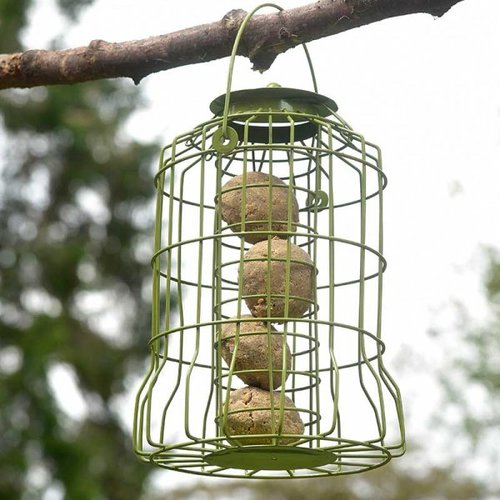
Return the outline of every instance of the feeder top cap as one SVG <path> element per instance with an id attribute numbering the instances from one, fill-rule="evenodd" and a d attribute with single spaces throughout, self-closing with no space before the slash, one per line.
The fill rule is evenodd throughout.
<path id="1" fill-rule="evenodd" d="M 274 85 L 262 88 L 239 90 L 230 93 L 229 114 L 235 114 L 261 111 L 262 112 L 280 112 L 303 113 L 323 117 L 330 115 L 338 110 L 336 103 L 331 99 L 322 95 L 309 91 L 297 89 L 280 87 Z M 215 116 L 223 116 L 226 94 L 223 94 L 211 102 L 210 109 Z"/>

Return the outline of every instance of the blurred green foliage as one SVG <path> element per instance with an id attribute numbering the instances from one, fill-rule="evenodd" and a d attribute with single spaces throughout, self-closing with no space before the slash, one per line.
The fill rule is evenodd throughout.
<path id="1" fill-rule="evenodd" d="M 138 143 L 125 135 L 123 125 L 140 102 L 138 91 L 129 83 L 105 81 L 80 85 L 0 92 L 0 122 L 3 153 L 0 168 L 0 499 L 39 498 L 52 487 L 69 499 L 138 499 L 151 469 L 139 463 L 131 450 L 131 439 L 115 402 L 128 389 L 133 374 L 142 372 L 149 333 L 149 257 L 152 233 L 152 168 L 158 145 Z M 0 4 L 0 45 L 4 52 L 22 50 L 22 34 L 36 0 L 3 0 Z M 75 380 L 87 409 L 74 419 L 60 405 L 60 396 L 69 390 L 50 375 L 58 368 L 69 373 Z M 59 7 L 72 20 L 91 1 L 59 0 Z"/>
<path id="2" fill-rule="evenodd" d="M 485 262 L 483 280 L 485 301 L 488 313 L 483 323 L 478 324 L 466 306 L 458 305 L 457 324 L 461 341 L 456 350 L 451 352 L 445 372 L 456 372 L 460 377 L 442 377 L 441 383 L 447 388 L 448 404 L 460 411 L 461 417 L 456 423 L 456 431 L 468 437 L 469 453 L 482 455 L 488 465 L 485 469 L 494 471 L 491 481 L 500 492 L 500 477 L 497 473 L 500 467 L 500 448 L 491 444 L 500 442 L 500 250 L 493 248 L 484 248 Z"/>
<path id="3" fill-rule="evenodd" d="M 200 483 L 190 487 L 180 488 L 163 495 L 152 496 L 149 500 L 231 500 L 235 498 L 242 500 L 303 500 L 307 499 L 322 500 L 435 500 L 439 499 L 458 500 L 476 500 L 488 497 L 486 488 L 476 481 L 451 475 L 448 468 L 430 468 L 423 474 L 413 469 L 406 471 L 390 464 L 381 468 L 358 475 L 329 478 L 294 480 L 231 481 L 220 483 Z"/>

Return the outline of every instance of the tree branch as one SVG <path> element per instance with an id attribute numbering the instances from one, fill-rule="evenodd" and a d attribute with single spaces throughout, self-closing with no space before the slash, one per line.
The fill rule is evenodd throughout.
<path id="1" fill-rule="evenodd" d="M 186 65 L 209 61 L 229 56 L 235 36 L 245 14 L 243 10 L 232 10 L 222 20 L 147 39 L 117 43 L 94 40 L 86 47 L 55 51 L 35 50 L 12 54 L 0 54 L 0 89 L 33 87 L 42 85 L 69 84 L 107 78 L 130 77 L 137 84 L 146 76 L 152 73 Z M 255 70 L 264 71 L 270 67 L 278 55 L 299 44 L 322 38 L 388 18 L 417 13 L 426 13 L 440 17 L 461 0 L 320 0 L 315 3 L 279 12 L 256 16 L 248 25 L 238 53 L 249 58 Z"/>

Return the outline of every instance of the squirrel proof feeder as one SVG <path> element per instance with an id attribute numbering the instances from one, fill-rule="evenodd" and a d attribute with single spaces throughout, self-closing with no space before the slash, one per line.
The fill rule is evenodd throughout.
<path id="1" fill-rule="evenodd" d="M 226 93 L 210 103 L 214 118 L 177 137 L 163 149 L 155 182 L 157 190 L 152 312 L 151 365 L 136 397 L 133 437 L 135 452 L 141 459 L 171 470 L 222 477 L 269 478 L 296 478 L 343 475 L 373 469 L 404 453 L 404 424 L 400 391 L 383 362 L 385 346 L 382 340 L 382 283 L 386 262 L 383 256 L 383 190 L 386 184 L 379 148 L 354 131 L 338 114 L 334 101 L 317 93 L 310 57 L 304 45 L 316 92 L 275 86 L 231 92 L 232 71 L 239 41 L 251 16 L 266 3 L 247 15 L 240 28 L 233 47 Z"/>

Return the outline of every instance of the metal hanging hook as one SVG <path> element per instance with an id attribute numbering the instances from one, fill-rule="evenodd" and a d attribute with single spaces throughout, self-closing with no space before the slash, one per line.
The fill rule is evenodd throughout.
<path id="1" fill-rule="evenodd" d="M 236 144 L 232 145 L 237 137 L 236 132 L 228 126 L 229 105 L 231 98 L 231 87 L 233 79 L 234 64 L 240 43 L 246 28 L 248 24 L 257 11 L 267 7 L 274 8 L 281 12 L 285 9 L 274 3 L 264 3 L 256 7 L 245 16 L 239 28 L 235 38 L 229 62 L 229 69 L 227 78 L 226 93 L 226 97 L 224 103 L 224 109 L 222 117 L 222 130 L 214 139 L 214 146 L 216 150 L 222 153 L 230 152 Z M 302 43 L 311 75 L 314 92 L 318 93 L 318 87 L 311 57 L 307 48 L 306 44 Z"/>

